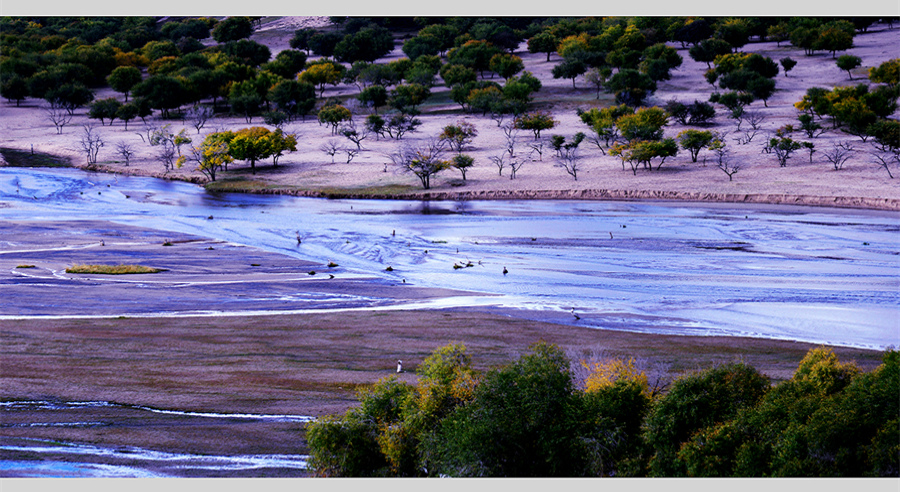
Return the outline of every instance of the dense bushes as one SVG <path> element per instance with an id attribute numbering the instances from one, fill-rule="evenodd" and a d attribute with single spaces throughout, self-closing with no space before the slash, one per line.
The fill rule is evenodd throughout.
<path id="1" fill-rule="evenodd" d="M 310 466 L 322 476 L 895 476 L 900 474 L 899 418 L 900 412 L 900 352 L 887 351 L 879 368 L 863 375 L 853 363 L 840 363 L 829 348 L 810 350 L 791 379 L 771 387 L 768 378 L 744 363 L 733 363 L 690 374 L 675 380 L 664 394 L 649 389 L 646 376 L 635 368 L 633 360 L 580 361 L 590 372 L 582 390 L 575 384 L 567 357 L 557 348 L 540 342 L 516 361 L 483 374 L 476 374 L 462 344 L 442 347 L 421 364 L 418 387 L 389 378 L 359 393 L 360 405 L 342 416 L 325 418 L 309 425 L 307 437 L 311 450 Z"/>

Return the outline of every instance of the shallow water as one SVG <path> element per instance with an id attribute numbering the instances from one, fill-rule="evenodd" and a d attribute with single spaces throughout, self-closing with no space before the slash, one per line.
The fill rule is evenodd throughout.
<path id="1" fill-rule="evenodd" d="M 630 202 L 528 201 L 419 202 L 372 200 L 334 200 L 236 194 L 210 194 L 197 185 L 156 179 L 92 173 L 71 169 L 55 170 L 0 168 L 0 220 L 102 220 L 229 241 L 320 263 L 336 262 L 347 275 L 367 276 L 374 282 L 455 289 L 497 295 L 450 297 L 414 306 L 446 308 L 463 307 L 510 310 L 517 316 L 608 329 L 674 334 L 750 336 L 870 348 L 897 347 L 900 337 L 900 213 L 775 206 L 673 204 Z M 331 301 L 299 291 L 286 298 L 295 311 L 335 306 Z M 365 298 L 353 305 L 366 306 Z"/>

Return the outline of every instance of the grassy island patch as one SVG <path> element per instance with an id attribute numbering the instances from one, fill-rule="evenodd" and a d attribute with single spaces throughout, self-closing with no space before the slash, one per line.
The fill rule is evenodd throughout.
<path id="1" fill-rule="evenodd" d="M 34 265 L 22 264 L 24 265 L 19 265 L 15 268 L 20 269 L 36 268 L 36 266 Z"/>
<path id="2" fill-rule="evenodd" d="M 108 274 L 112 275 L 131 274 L 137 274 L 158 273 L 167 270 L 165 269 L 155 268 L 138 265 L 90 265 L 86 264 L 76 265 L 66 269 L 66 273 L 97 274 Z"/>
<path id="3" fill-rule="evenodd" d="M 6 148 L 0 148 L 0 155 L 2 155 L 8 166 L 13 167 L 70 167 L 71 163 L 67 158 L 39 152 L 30 153 L 32 152 Z"/>

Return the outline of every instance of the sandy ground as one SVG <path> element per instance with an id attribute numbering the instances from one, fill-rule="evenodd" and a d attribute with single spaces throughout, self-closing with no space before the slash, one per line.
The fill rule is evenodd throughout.
<path id="1" fill-rule="evenodd" d="M 831 87 L 866 82 L 866 70 L 898 55 L 890 46 L 900 45 L 900 30 L 874 24 L 868 33 L 858 34 L 849 53 L 861 57 L 864 65 L 854 72 L 853 82 L 835 64 L 829 53 L 808 56 L 786 43 L 750 43 L 743 51 L 760 53 L 777 60 L 788 55 L 799 62 L 787 77 L 782 73 L 776 77 L 777 91 L 766 107 L 758 101 L 748 108 L 765 116 L 760 133 L 747 145 L 738 145 L 736 126 L 720 106 L 712 130 L 727 132 L 733 159 L 743 165 L 732 181 L 712 163 L 712 155 L 704 150 L 695 164 L 686 152 L 666 162 L 658 172 L 623 170 L 620 159 L 604 155 L 592 144 L 583 142 L 577 182 L 555 163 L 552 150 L 530 155 L 531 131 L 517 132 L 516 155 L 528 161 L 511 181 L 508 168 L 501 175 L 489 158 L 504 152 L 506 138 L 496 122 L 478 114 L 463 114 L 442 85 L 433 89 L 434 96 L 422 108 L 422 127 L 400 140 L 368 138 L 362 142 L 363 151 L 348 164 L 344 153 L 336 155 L 334 161 L 319 148 L 332 137 L 346 147 L 354 146 L 348 139 L 333 136 L 312 117 L 286 125 L 285 130 L 298 134 L 298 150 L 281 158 L 278 168 L 262 162 L 254 175 L 244 163 L 235 163 L 218 179 L 241 178 L 247 181 L 238 187 L 271 193 L 363 195 L 375 189 L 395 197 L 478 198 L 681 199 L 711 201 L 786 203 L 900 210 L 900 185 L 871 159 L 872 146 L 855 137 L 831 130 L 813 140 L 817 150 L 810 161 L 807 151 L 800 151 L 781 169 L 773 155 L 762 153 L 763 142 L 779 127 L 796 121 L 797 111 L 792 107 L 810 86 Z M 89 120 L 83 108 L 59 136 L 45 114 L 45 101 L 28 99 L 20 107 L 3 100 L 0 121 L 0 146 L 35 150 L 69 157 L 76 166 L 86 162 L 78 147 L 82 124 L 97 124 L 105 143 L 97 165 L 104 170 L 204 182 L 206 178 L 189 164 L 165 175 L 163 165 L 154 158 L 155 150 L 139 136 L 144 126 L 138 119 L 125 128 L 121 120 L 100 128 L 98 120 Z M 459 120 L 471 122 L 480 132 L 467 152 L 476 159 L 464 183 L 456 170 L 448 170 L 434 178 L 431 193 L 423 193 L 417 178 L 395 167 L 387 156 L 402 143 L 419 144 L 439 134 L 442 128 Z M 553 79 L 549 72 L 558 59 L 554 54 L 548 64 L 544 54 L 528 54 L 524 43 L 516 53 L 524 59 L 526 67 L 543 81 L 543 89 L 535 95 L 534 109 L 550 110 L 559 125 L 541 136 L 568 135 L 589 129 L 580 122 L 574 110 L 613 102 L 606 93 L 597 101 L 595 90 L 579 77 L 573 90 L 571 80 Z M 707 100 L 713 88 L 703 78 L 705 64 L 692 61 L 685 49 L 677 48 L 685 61 L 669 81 L 663 81 L 649 103 L 661 105 L 673 98 L 686 102 Z M 267 18 L 254 38 L 272 47 L 273 54 L 286 47 L 294 28 L 305 22 L 322 23 L 324 19 L 292 18 Z M 153 122 L 171 125 L 174 132 L 184 128 L 198 142 L 210 131 L 250 126 L 242 118 L 216 117 L 199 133 L 187 122 L 178 120 Z M 838 172 L 822 154 L 836 142 L 849 142 L 860 151 Z M 138 152 L 127 168 L 114 150 L 117 142 L 130 142 Z M 350 97 L 359 91 L 355 86 L 327 87 L 325 97 Z M 359 125 L 369 112 L 349 101 Z M 685 128 L 672 121 L 664 133 L 672 137 Z M 107 89 L 98 91 L 97 97 L 122 96 Z M 398 47 L 386 60 L 404 56 Z M 251 125 L 263 125 L 261 118 L 255 118 Z M 806 140 L 805 135 L 794 133 L 794 139 Z"/>

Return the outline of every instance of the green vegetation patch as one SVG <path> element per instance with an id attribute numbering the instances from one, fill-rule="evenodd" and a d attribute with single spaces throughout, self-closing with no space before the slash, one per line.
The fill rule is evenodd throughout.
<path id="1" fill-rule="evenodd" d="M 36 268 L 36 266 L 34 265 L 19 265 L 15 268 L 19 269 Z"/>
<path id="2" fill-rule="evenodd" d="M 33 153 L 14 149 L 4 148 L 0 148 L 0 154 L 9 167 L 70 167 L 70 162 L 67 158 L 38 152 Z"/>
<path id="3" fill-rule="evenodd" d="M 167 270 L 139 265 L 100 265 L 76 264 L 71 267 L 66 269 L 66 273 L 97 274 L 122 275 L 123 274 L 137 274 L 158 273 Z"/>

